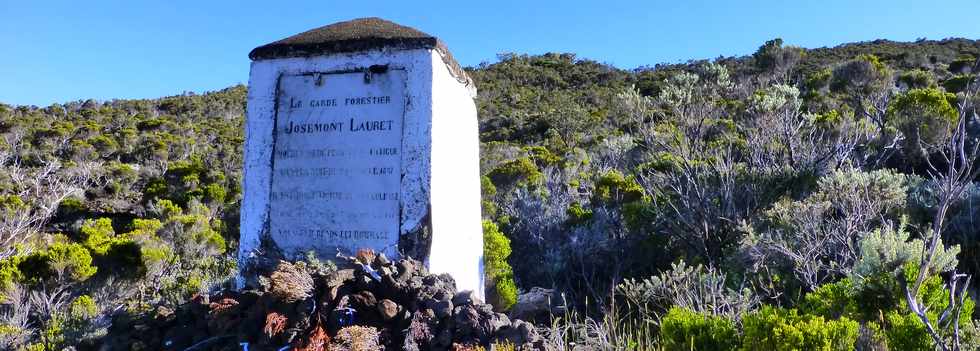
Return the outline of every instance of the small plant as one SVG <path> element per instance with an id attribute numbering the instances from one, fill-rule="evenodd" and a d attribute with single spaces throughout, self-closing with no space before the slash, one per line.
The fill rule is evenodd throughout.
<path id="1" fill-rule="evenodd" d="M 280 334 L 284 330 L 286 326 L 288 321 L 287 317 L 274 311 L 267 314 L 265 323 L 263 328 L 263 332 L 267 336 L 271 338 L 276 336 Z"/>
<path id="2" fill-rule="evenodd" d="M 355 349 L 351 348 L 334 348 L 330 343 L 331 340 L 324 329 L 318 323 L 306 339 L 301 341 L 302 345 L 292 349 L 296 351 L 320 351 L 335 350 L 354 351 Z M 339 331 L 338 336 L 339 338 Z"/>
<path id="3" fill-rule="evenodd" d="M 314 283 L 312 278 L 305 268 L 285 261 L 280 261 L 275 270 L 269 277 L 269 292 L 274 296 L 286 303 L 292 303 L 310 297 L 314 287 Z"/>
<path id="4" fill-rule="evenodd" d="M 338 331 L 329 349 L 339 351 L 372 351 L 381 349 L 379 342 L 379 335 L 378 330 L 372 327 L 358 326 L 349 326 Z"/>

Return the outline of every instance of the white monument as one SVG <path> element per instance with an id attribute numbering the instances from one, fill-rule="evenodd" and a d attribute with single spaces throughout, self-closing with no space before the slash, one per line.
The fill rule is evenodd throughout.
<path id="1" fill-rule="evenodd" d="M 483 249 L 480 207 L 479 148 L 474 85 L 439 39 L 416 30 L 374 17 L 331 24 L 253 49 L 249 56 L 252 60 L 247 103 L 244 185 L 241 222 L 240 265 L 244 278 L 264 259 L 298 259 L 310 251 L 328 260 L 337 254 L 354 255 L 358 249 L 372 249 L 393 258 L 409 255 L 425 263 L 431 272 L 452 274 L 460 290 L 473 290 L 483 296 Z"/>

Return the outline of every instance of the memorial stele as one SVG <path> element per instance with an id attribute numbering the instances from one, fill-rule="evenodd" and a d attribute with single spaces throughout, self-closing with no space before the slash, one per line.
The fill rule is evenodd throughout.
<path id="1" fill-rule="evenodd" d="M 450 273 L 460 290 L 472 290 L 483 296 L 483 251 L 480 198 L 478 125 L 475 105 L 476 87 L 439 39 L 418 30 L 378 18 L 363 18 L 320 27 L 253 49 L 247 103 L 244 179 L 239 260 L 243 286 L 263 265 L 280 259 L 297 260 L 311 252 L 323 259 L 334 259 L 338 254 L 352 256 L 363 248 L 384 253 L 390 260 L 408 256 L 422 261 L 432 273 Z"/>

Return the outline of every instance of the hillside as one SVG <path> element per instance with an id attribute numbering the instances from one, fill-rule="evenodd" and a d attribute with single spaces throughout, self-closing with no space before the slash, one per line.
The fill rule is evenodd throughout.
<path id="1" fill-rule="evenodd" d="M 970 153 L 978 133 L 976 82 L 980 41 L 963 39 L 902 43 L 882 40 L 807 50 L 789 46 L 777 39 L 764 44 L 753 55 L 624 70 L 567 54 L 501 54 L 497 61 L 466 69 L 478 87 L 487 270 L 492 292 L 488 299 L 501 311 L 515 304 L 517 292 L 539 287 L 555 289 L 574 318 L 539 325 L 549 342 L 646 347 L 725 349 L 764 339 L 774 327 L 795 328 L 802 338 L 817 343 L 887 345 L 892 349 L 928 348 L 953 340 L 978 343 L 971 298 L 949 303 L 978 286 L 956 274 L 980 274 L 980 233 L 974 201 L 980 199 Z M 245 85 L 219 91 L 146 100 L 78 101 L 45 107 L 0 105 L 0 349 L 59 350 L 68 346 L 94 350 L 114 320 L 180 304 L 230 286 L 235 269 L 240 201 Z M 931 307 L 921 315 L 934 324 L 946 306 L 945 325 L 959 325 L 955 335 L 943 328 L 931 333 L 914 307 L 919 300 Z M 938 232 L 942 240 L 926 266 L 919 263 Z M 585 317 L 599 321 L 591 332 L 583 332 Z M 964 174 L 954 179 L 942 177 L 950 166 Z M 949 148 L 961 139 L 966 155 Z M 808 330 L 833 330 L 832 335 L 810 335 Z M 910 305 L 904 289 L 916 290 Z"/>

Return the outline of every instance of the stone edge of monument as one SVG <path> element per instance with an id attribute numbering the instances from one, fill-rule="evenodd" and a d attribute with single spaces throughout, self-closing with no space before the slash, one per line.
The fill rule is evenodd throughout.
<path id="1" fill-rule="evenodd" d="M 444 43 L 438 38 L 413 28 L 375 17 L 368 17 L 335 23 L 310 30 L 255 48 L 248 54 L 252 61 L 261 60 L 301 57 L 360 52 L 376 50 L 400 50 L 431 49 L 439 53 L 443 61 L 449 68 L 454 77 L 467 85 L 472 85 L 472 80 L 453 57 Z"/>

